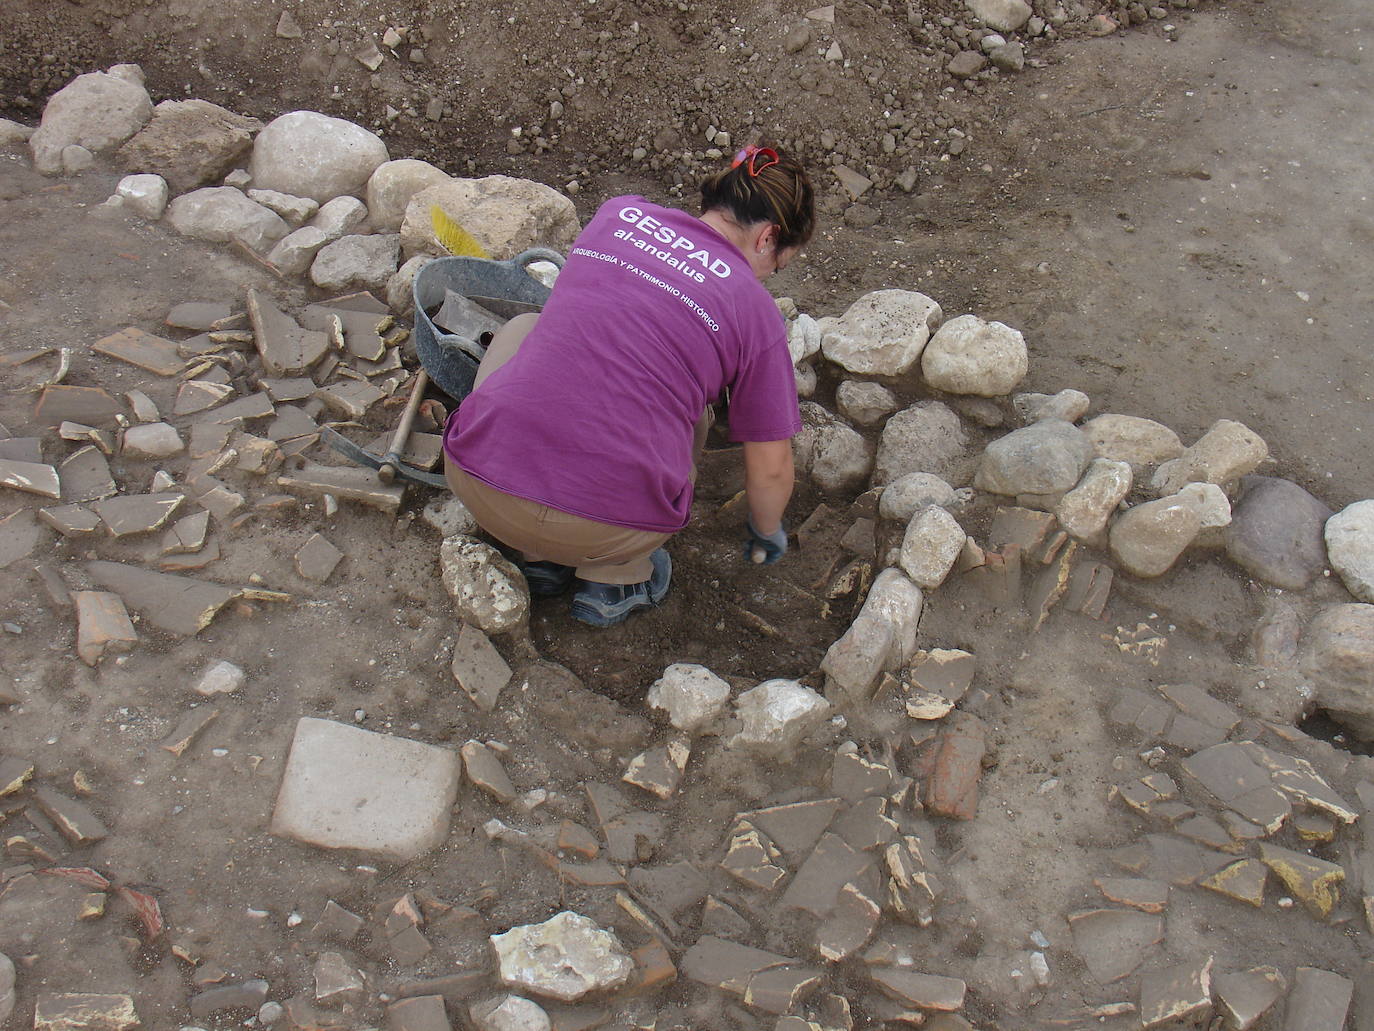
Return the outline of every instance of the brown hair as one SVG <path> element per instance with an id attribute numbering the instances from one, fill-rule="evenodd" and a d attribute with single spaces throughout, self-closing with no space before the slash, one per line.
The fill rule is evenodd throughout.
<path id="1" fill-rule="evenodd" d="M 738 153 L 732 167 L 707 177 L 701 184 L 702 211 L 723 210 L 744 226 L 765 222 L 779 226 L 777 245 L 779 250 L 803 245 L 810 239 L 815 227 L 814 190 L 804 168 L 798 160 L 785 152 L 751 145 Z"/>

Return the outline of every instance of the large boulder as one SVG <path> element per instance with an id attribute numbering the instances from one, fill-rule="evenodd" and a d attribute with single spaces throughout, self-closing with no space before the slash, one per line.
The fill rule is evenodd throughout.
<path id="1" fill-rule="evenodd" d="M 997 32 L 1014 32 L 1023 27 L 1032 15 L 1032 7 L 1024 0 L 967 0 L 967 5 L 971 13 L 980 20 L 989 28 Z"/>
<path id="2" fill-rule="evenodd" d="M 409 158 L 387 161 L 377 167 L 367 182 L 365 200 L 374 230 L 381 232 L 396 232 L 400 230 L 408 204 L 414 195 L 431 186 L 453 180 L 450 175 L 428 162 Z"/>
<path id="3" fill-rule="evenodd" d="M 995 397 L 1009 394 L 1028 372 L 1028 356 L 1024 339 L 1020 332 L 999 322 L 988 322 L 970 313 L 948 321 L 934 334 L 921 357 L 923 376 L 930 386 L 953 394 Z"/>
<path id="4" fill-rule="evenodd" d="M 1196 507 L 1184 498 L 1168 497 L 1136 506 L 1116 519 L 1109 532 L 1110 551 L 1116 562 L 1132 575 L 1144 578 L 1156 577 L 1166 572 L 1194 540 L 1202 528 Z"/>
<path id="5" fill-rule="evenodd" d="M 1092 443 L 1098 457 L 1130 463 L 1135 481 L 1143 480 L 1147 471 L 1163 462 L 1176 458 L 1184 452 L 1182 442 L 1174 431 L 1161 423 L 1141 417 L 1117 414 L 1104 414 L 1086 422 L 1081 428 Z"/>
<path id="6" fill-rule="evenodd" d="M 898 289 L 884 289 L 859 297 L 840 318 L 822 320 L 821 349 L 826 358 L 852 373 L 886 376 L 901 375 L 919 360 L 933 330 L 940 325 L 943 317 L 939 304 L 922 293 Z"/>
<path id="7" fill-rule="evenodd" d="M 1295 483 L 1282 479 L 1247 475 L 1242 482 L 1246 492 L 1232 510 L 1232 520 L 1224 535 L 1225 552 L 1236 564 L 1261 581 L 1286 589 L 1297 590 L 1305 588 L 1320 574 L 1326 563 L 1326 550 L 1322 531 L 1333 513 L 1326 505 Z"/>
<path id="8" fill-rule="evenodd" d="M 1086 436 L 1071 424 L 1060 420 L 1048 419 L 1014 431 L 988 445 L 973 483 L 978 489 L 1002 495 L 1061 495 L 1075 487 L 1094 456 L 1093 446 Z"/>
<path id="9" fill-rule="evenodd" d="M 1173 461 L 1166 462 L 1157 469 L 1150 484 L 1161 496 L 1176 493 L 1189 482 L 1207 482 L 1223 486 L 1234 484 L 1243 476 L 1252 472 L 1268 455 L 1267 445 L 1257 434 L 1241 423 L 1231 420 L 1218 420 L 1202 437 Z"/>
<path id="10" fill-rule="evenodd" d="M 801 402 L 803 428 L 792 441 L 795 464 L 824 491 L 834 493 L 857 488 L 867 479 L 873 467 L 873 445 L 843 420 L 814 402 Z"/>
<path id="11" fill-rule="evenodd" d="M 155 173 L 163 176 L 173 194 L 181 194 L 202 186 L 220 183 L 226 174 L 239 164 L 252 147 L 253 135 L 263 127 L 261 122 L 200 99 L 163 101 L 154 108 L 150 121 L 119 149 L 118 159 L 129 171 Z"/>
<path id="12" fill-rule="evenodd" d="M 1329 560 L 1351 594 L 1361 601 L 1374 603 L 1374 498 L 1353 503 L 1327 520 L 1323 529 Z"/>
<path id="13" fill-rule="evenodd" d="M 1304 639 L 1302 658 L 1305 670 L 1314 682 L 1317 703 L 1363 739 L 1374 739 L 1374 604 L 1340 604 L 1326 607 L 1311 621 Z"/>
<path id="14" fill-rule="evenodd" d="M 113 150 L 143 128 L 153 113 L 153 105 L 143 82 L 142 72 L 136 65 L 119 65 L 106 72 L 94 72 L 79 76 L 52 96 L 45 106 L 40 124 L 29 140 L 36 170 L 45 175 L 57 175 L 63 171 L 63 151 L 70 146 L 79 146 L 94 154 Z"/>
<path id="15" fill-rule="evenodd" d="M 966 435 L 958 415 L 940 401 L 921 402 L 891 416 L 885 424 L 878 447 L 873 480 L 875 485 L 887 484 L 907 474 L 917 472 L 931 473 L 953 483 L 965 482 L 972 462 Z"/>
<path id="16" fill-rule="evenodd" d="M 250 169 L 254 187 L 312 199 L 322 204 L 338 196 L 361 194 L 374 170 L 389 158 L 385 143 L 373 133 L 351 122 L 310 111 L 293 111 L 275 118 L 259 133 L 254 144 Z"/>
<path id="17" fill-rule="evenodd" d="M 290 226 L 273 211 L 252 201 L 240 191 L 231 187 L 207 187 L 179 196 L 172 201 L 167 211 L 167 219 L 178 232 L 191 238 L 221 243 L 239 240 L 256 252 L 264 252 L 290 231 Z"/>
<path id="18" fill-rule="evenodd" d="M 365 236 L 350 235 L 328 244 L 320 249 L 310 268 L 311 279 L 320 288 L 332 293 L 362 290 L 380 292 L 384 291 L 389 279 L 397 271 L 400 243 L 397 233 Z"/>
<path id="19" fill-rule="evenodd" d="M 531 247 L 544 246 L 566 253 L 581 230 L 572 200 L 543 184 L 500 174 L 477 179 L 465 178 L 430 186 L 411 197 L 401 226 L 402 248 L 407 257 L 419 254 L 446 255 L 446 251 L 433 234 L 431 208 L 436 205 L 474 237 L 494 259 L 508 259 Z"/>

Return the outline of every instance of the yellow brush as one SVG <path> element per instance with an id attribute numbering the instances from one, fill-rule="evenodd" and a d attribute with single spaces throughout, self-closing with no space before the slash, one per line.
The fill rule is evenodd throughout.
<path id="1" fill-rule="evenodd" d="M 431 219 L 433 232 L 438 242 L 452 255 L 488 259 L 489 255 L 473 235 L 451 218 L 437 204 L 431 206 Z"/>

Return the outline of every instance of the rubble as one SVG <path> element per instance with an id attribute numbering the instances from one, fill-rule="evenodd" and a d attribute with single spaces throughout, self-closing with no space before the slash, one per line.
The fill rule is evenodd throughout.
<path id="1" fill-rule="evenodd" d="M 633 972 L 634 964 L 613 932 L 605 930 L 585 916 L 564 910 L 542 923 L 515 927 L 490 939 L 498 961 L 498 976 L 505 985 L 540 996 L 567 1002 L 576 1001 L 591 992 L 614 988 L 625 983 Z"/>
<path id="2" fill-rule="evenodd" d="M 444 587 L 452 598 L 459 618 L 489 634 L 509 632 L 525 621 L 529 607 L 529 593 L 523 577 L 515 567 L 492 547 L 474 538 L 461 535 L 445 539 L 441 544 L 439 558 Z"/>

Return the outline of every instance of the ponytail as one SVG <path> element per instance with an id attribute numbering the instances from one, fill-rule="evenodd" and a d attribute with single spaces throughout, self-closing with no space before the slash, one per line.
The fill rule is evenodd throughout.
<path id="1" fill-rule="evenodd" d="M 723 210 L 743 226 L 765 222 L 779 226 L 777 246 L 780 250 L 803 245 L 810 239 L 815 227 L 814 192 L 804 168 L 796 158 L 771 148 L 749 145 L 737 154 L 730 168 L 708 177 L 701 183 L 702 211 Z"/>

